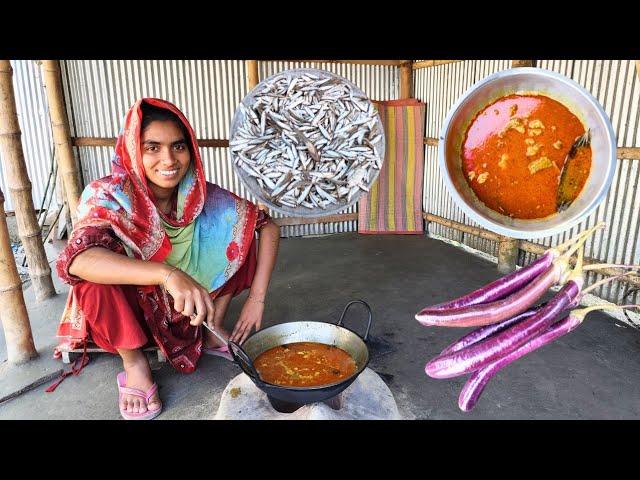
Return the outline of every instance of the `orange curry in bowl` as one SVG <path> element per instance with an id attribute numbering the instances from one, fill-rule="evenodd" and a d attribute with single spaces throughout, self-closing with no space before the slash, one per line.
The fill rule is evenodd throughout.
<path id="1" fill-rule="evenodd" d="M 557 196 L 561 171 L 568 153 L 576 138 L 586 132 L 580 120 L 561 103 L 544 95 L 514 95 L 500 98 L 486 107 L 475 116 L 465 134 L 462 147 L 462 167 L 466 180 L 478 198 L 489 208 L 502 214 L 519 219 L 534 219 L 546 217 L 557 212 Z M 568 164 L 569 170 L 564 174 L 569 176 L 572 200 L 578 196 L 587 180 L 591 165 L 591 147 L 578 148 L 576 155 Z"/>
<path id="2" fill-rule="evenodd" d="M 253 362 L 262 380 L 271 384 L 289 387 L 311 387 L 334 383 L 348 378 L 356 372 L 357 368 L 356 363 L 348 353 L 337 347 L 325 344 L 312 342 L 299 342 L 278 346 L 261 353 Z"/>

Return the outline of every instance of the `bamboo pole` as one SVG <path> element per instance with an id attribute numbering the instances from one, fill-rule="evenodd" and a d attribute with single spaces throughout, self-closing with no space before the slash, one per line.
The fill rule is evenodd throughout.
<path id="1" fill-rule="evenodd" d="M 499 272 L 505 274 L 515 271 L 517 266 L 518 253 L 519 249 L 519 240 L 507 237 L 503 237 L 498 243 L 498 265 L 497 267 Z"/>
<path id="2" fill-rule="evenodd" d="M 249 92 L 259 83 L 259 79 L 258 60 L 247 60 L 245 64 L 247 73 L 247 88 Z M 267 208 L 262 202 L 257 202 L 258 208 L 266 212 Z"/>
<path id="3" fill-rule="evenodd" d="M 638 76 L 640 77 L 640 60 L 636 60 L 635 63 Z"/>
<path id="4" fill-rule="evenodd" d="M 423 212 L 423 216 L 425 220 L 434 222 L 453 229 L 474 235 L 492 241 L 500 242 L 504 237 L 484 229 L 467 225 L 435 215 L 429 213 Z M 540 255 L 544 253 L 549 247 L 524 240 L 519 240 L 519 249 L 533 254 Z M 618 281 L 630 284 L 636 286 L 640 286 L 640 277 L 628 276 L 619 279 Z M 624 272 L 614 268 L 605 268 L 598 270 L 598 273 L 609 276 L 614 276 Z M 605 263 L 596 259 L 584 257 L 584 265 L 599 263 Z M 575 263 L 575 259 L 573 257 L 570 262 Z"/>
<path id="5" fill-rule="evenodd" d="M 42 241 L 40 229 L 32 200 L 32 187 L 29 179 L 21 143 L 21 133 L 18 120 L 12 80 L 12 68 L 9 60 L 0 60 L 0 149 L 4 160 L 7 184 L 14 203 L 19 234 L 27 259 L 30 277 L 33 283 L 37 300 L 42 300 L 56 295 L 51 276 L 51 272 Z"/>
<path id="6" fill-rule="evenodd" d="M 515 270 L 516 269 L 519 246 L 518 240 L 505 237 L 499 242 L 498 249 L 498 268 L 499 272 L 505 274 Z M 511 68 L 530 67 L 534 67 L 534 60 L 511 60 Z"/>
<path id="7" fill-rule="evenodd" d="M 115 147 L 116 143 L 116 138 L 91 137 L 72 137 L 71 140 L 72 145 L 78 147 Z M 617 158 L 623 160 L 640 160 L 640 147 L 617 147 Z M 197 139 L 197 142 L 200 147 L 225 148 L 229 146 L 229 139 Z M 437 138 L 433 137 L 426 137 L 422 140 L 425 145 L 437 147 L 439 142 Z"/>
<path id="8" fill-rule="evenodd" d="M 358 219 L 358 213 L 348 213 L 346 214 L 342 214 L 330 215 L 322 217 L 309 218 L 297 217 L 286 217 L 273 219 L 278 226 L 289 226 L 306 225 L 322 223 L 353 221 Z"/>
<path id="9" fill-rule="evenodd" d="M 0 318 L 3 328 L 7 350 L 8 361 L 13 364 L 20 364 L 38 356 L 33 339 L 28 315 L 22 289 L 22 284 L 17 269 L 11 246 L 4 208 L 4 195 L 0 189 Z"/>
<path id="10" fill-rule="evenodd" d="M 418 69 L 433 67 L 447 64 L 454 63 L 462 62 L 464 60 L 425 60 L 423 61 L 419 61 L 413 62 L 412 68 L 415 70 Z"/>
<path id="11" fill-rule="evenodd" d="M 512 68 L 525 67 L 534 67 L 535 65 L 535 61 L 533 60 L 512 60 L 511 62 L 511 66 Z"/>
<path id="12" fill-rule="evenodd" d="M 246 60 L 247 78 L 247 83 L 248 91 L 252 90 L 259 82 L 258 61 L 254 60 Z"/>
<path id="13" fill-rule="evenodd" d="M 74 156 L 71 141 L 69 124 L 65 106 L 61 78 L 60 63 L 56 60 L 43 60 L 42 65 L 43 74 L 51 119 L 52 130 L 58 165 L 62 177 L 68 205 L 73 224 L 76 218 L 76 211 L 82 191 L 79 179 L 77 163 Z"/>
<path id="14" fill-rule="evenodd" d="M 315 59 L 313 60 L 305 59 L 301 60 L 288 60 L 286 61 L 293 62 L 319 63 L 342 64 L 365 65 L 384 66 L 400 66 L 408 61 L 406 60 L 334 60 L 336 59 L 328 60 L 319 60 Z M 277 60 L 268 60 L 271 61 L 279 61 Z"/>
<path id="15" fill-rule="evenodd" d="M 526 252 L 541 255 L 549 248 L 526 240 L 521 240 L 519 248 Z M 625 271 L 614 268 L 603 268 L 596 271 L 600 274 L 608 276 L 612 276 L 619 275 Z M 640 286 L 640 277 L 634 275 L 621 278 L 617 281 L 627 283 L 636 286 Z M 605 262 L 595 259 L 586 256 L 583 261 L 585 265 L 596 264 Z M 570 260 L 571 264 L 575 264 L 576 260 L 573 256 Z"/>
<path id="16" fill-rule="evenodd" d="M 617 158 L 621 160 L 640 160 L 640 147 L 617 147 Z M 426 137 L 422 140 L 425 145 L 437 147 L 439 143 L 439 139 L 432 137 Z"/>
<path id="17" fill-rule="evenodd" d="M 115 147 L 117 139 L 112 137 L 111 138 L 99 137 L 71 137 L 71 142 L 73 146 L 78 147 Z M 206 147 L 223 148 L 229 146 L 229 140 L 225 139 L 196 139 L 197 143 L 199 147 Z"/>
<path id="18" fill-rule="evenodd" d="M 72 137 L 71 140 L 72 145 L 78 147 L 115 147 L 116 143 L 116 138 L 86 137 Z M 640 160 L 640 147 L 617 147 L 617 158 L 627 160 Z M 229 139 L 197 139 L 197 142 L 200 147 L 225 148 L 229 146 Z M 439 142 L 437 138 L 433 137 L 426 137 L 422 140 L 425 145 L 437 147 Z"/>
<path id="19" fill-rule="evenodd" d="M 640 160 L 640 147 L 617 147 L 617 159 L 634 160 Z"/>
<path id="20" fill-rule="evenodd" d="M 400 84 L 399 99 L 407 99 L 412 97 L 413 73 L 412 66 L 410 62 L 406 62 L 400 66 Z"/>
<path id="21" fill-rule="evenodd" d="M 477 236 L 481 238 L 497 242 L 499 242 L 503 237 L 497 234 L 484 229 L 464 224 L 425 212 L 423 215 L 424 219 L 428 222 L 432 222 L 467 233 Z"/>

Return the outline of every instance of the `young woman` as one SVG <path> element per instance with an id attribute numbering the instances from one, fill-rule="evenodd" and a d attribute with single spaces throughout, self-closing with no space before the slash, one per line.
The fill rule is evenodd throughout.
<path id="1" fill-rule="evenodd" d="M 90 340 L 106 351 L 120 355 L 125 369 L 117 377 L 120 412 L 125 419 L 149 419 L 158 415 L 162 407 L 143 347 L 154 342 L 174 367 L 184 373 L 192 373 L 202 352 L 228 356 L 227 347 L 200 326 L 205 321 L 231 340 L 242 343 L 252 331 L 261 327 L 267 289 L 276 259 L 279 241 L 279 229 L 267 214 L 252 203 L 206 181 L 194 133 L 184 115 L 171 103 L 159 99 L 144 98 L 135 103 L 126 116 L 124 129 L 117 141 L 111 175 L 91 183 L 83 192 L 73 233 L 57 262 L 58 275 L 72 287 L 57 334 L 68 347 L 78 347 Z M 251 290 L 231 333 L 223 329 L 224 316 L 232 297 L 247 289 Z"/>

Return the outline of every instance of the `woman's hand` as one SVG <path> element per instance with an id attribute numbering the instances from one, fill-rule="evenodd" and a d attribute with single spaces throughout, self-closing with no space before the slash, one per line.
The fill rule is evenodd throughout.
<path id="1" fill-rule="evenodd" d="M 256 331 L 260 329 L 264 310 L 264 301 L 253 297 L 250 294 L 243 307 L 237 322 L 229 339 L 235 342 L 235 343 L 242 344 L 250 334 L 254 326 Z"/>
<path id="2" fill-rule="evenodd" d="M 239 344 L 243 343 L 250 334 L 253 328 L 257 331 L 261 326 L 264 309 L 264 300 L 272 272 L 275 265 L 278 250 L 280 230 L 273 220 L 269 220 L 260 230 L 256 271 L 253 280 L 248 298 L 244 305 L 238 320 L 229 339 Z"/>
<path id="3" fill-rule="evenodd" d="M 183 314 L 184 316 L 191 317 L 190 324 L 194 326 L 199 326 L 206 320 L 209 325 L 213 324 L 215 310 L 215 306 L 207 290 L 195 281 L 192 277 L 178 269 L 176 269 L 168 274 L 165 286 L 168 293 L 173 297 L 175 310 Z"/>

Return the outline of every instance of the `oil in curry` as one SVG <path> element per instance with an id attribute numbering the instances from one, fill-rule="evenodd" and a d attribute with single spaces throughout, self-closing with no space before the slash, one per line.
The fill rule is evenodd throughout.
<path id="1" fill-rule="evenodd" d="M 467 181 L 479 200 L 493 210 L 513 218 L 524 219 L 544 218 L 557 212 L 557 200 L 560 176 L 567 155 L 575 140 L 585 132 L 585 128 L 577 117 L 559 102 L 543 95 L 508 95 L 497 100 L 478 113 L 467 130 L 462 146 L 462 168 Z M 591 148 L 587 146 L 578 150 L 570 165 L 571 190 L 568 194 L 573 201 L 580 193 L 588 177 L 591 166 Z"/>
<path id="2" fill-rule="evenodd" d="M 356 363 L 348 353 L 335 346 L 312 342 L 299 342 L 278 346 L 263 352 L 254 360 L 254 364 L 262 380 L 275 385 L 298 387 L 309 387 L 330 384 L 343 380 L 354 374 L 357 369 Z"/>

